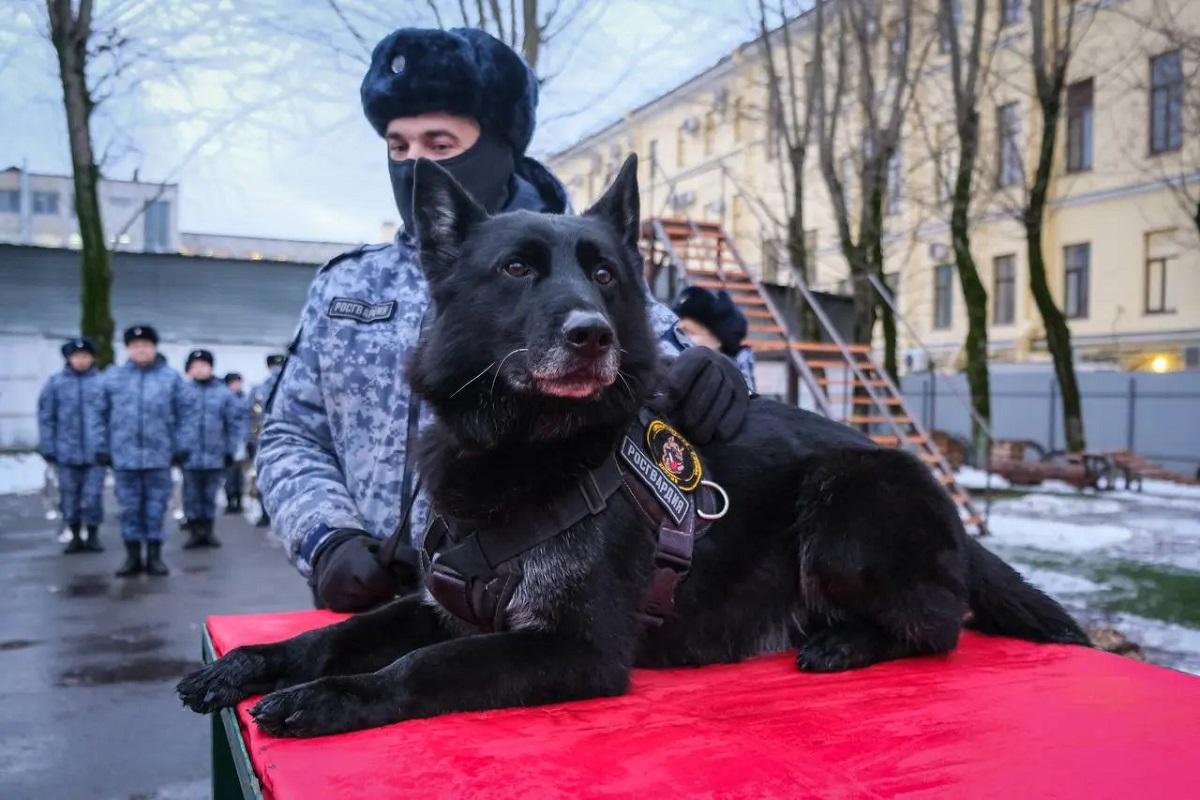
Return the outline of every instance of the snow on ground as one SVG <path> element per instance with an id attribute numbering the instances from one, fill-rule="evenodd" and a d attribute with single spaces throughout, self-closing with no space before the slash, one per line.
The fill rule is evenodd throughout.
<path id="1" fill-rule="evenodd" d="M 28 453 L 0 455 L 0 494 L 22 494 L 38 492 L 44 488 L 46 471 L 45 464 L 39 455 Z"/>
<path id="2" fill-rule="evenodd" d="M 994 473 L 990 476 L 990 484 L 988 474 L 984 471 L 968 466 L 964 466 L 955 473 L 955 477 L 960 486 L 969 489 L 982 489 L 989 486 L 993 489 L 1008 489 L 1010 485 L 1006 479 Z"/>
<path id="3" fill-rule="evenodd" d="M 1127 526 L 1102 524 L 1080 524 L 1036 517 L 1021 516 L 993 512 L 988 519 L 989 542 L 1016 547 L 1028 547 L 1062 553 L 1079 553 L 1111 547 L 1131 540 L 1135 534 Z"/>

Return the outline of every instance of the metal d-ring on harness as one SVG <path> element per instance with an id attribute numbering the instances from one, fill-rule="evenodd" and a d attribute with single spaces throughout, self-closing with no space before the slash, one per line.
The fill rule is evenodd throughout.
<path id="1" fill-rule="evenodd" d="M 695 539 L 704 534 L 709 524 L 727 514 L 730 504 L 725 490 L 713 481 L 702 479 L 702 465 L 692 446 L 670 426 L 644 411 L 623 438 L 617 450 L 550 505 L 518 514 L 499 525 L 456 519 L 434 512 L 419 552 L 426 589 L 443 608 L 468 623 L 486 631 L 504 630 L 506 609 L 522 578 L 520 557 L 586 519 L 601 514 L 616 493 L 623 490 L 655 542 L 654 564 L 649 585 L 636 616 L 643 625 L 656 628 L 673 615 L 676 588 L 690 570 Z M 404 523 L 383 546 L 380 559 L 387 565 L 394 559 L 409 560 L 400 539 Z M 656 453 L 655 441 L 663 444 Z"/>

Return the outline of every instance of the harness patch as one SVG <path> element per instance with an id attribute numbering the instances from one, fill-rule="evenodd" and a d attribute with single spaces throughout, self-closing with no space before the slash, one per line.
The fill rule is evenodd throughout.
<path id="1" fill-rule="evenodd" d="M 630 437 L 625 436 L 620 448 L 621 457 L 650 489 L 677 524 L 681 524 L 689 510 L 689 504 L 685 496 L 670 478 L 640 448 Z"/>
<path id="2" fill-rule="evenodd" d="M 683 491 L 690 492 L 700 485 L 703 475 L 702 463 L 698 454 L 690 442 L 671 426 L 661 420 L 650 421 L 646 431 L 646 445 L 649 452 L 657 461 L 657 465 L 667 477 Z"/>
<path id="3" fill-rule="evenodd" d="M 338 297 L 332 300 L 326 314 L 332 318 L 352 319 L 364 323 L 371 323 L 389 320 L 394 316 L 397 304 L 395 300 L 374 304 L 351 298 Z"/>

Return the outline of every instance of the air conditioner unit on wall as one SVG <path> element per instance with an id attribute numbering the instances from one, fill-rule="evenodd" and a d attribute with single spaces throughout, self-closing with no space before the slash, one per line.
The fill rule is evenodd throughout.
<path id="1" fill-rule="evenodd" d="M 921 373 L 929 371 L 930 365 L 928 355 L 925 350 L 917 348 L 911 348 L 905 351 L 904 358 L 905 369 L 910 373 Z"/>
<path id="2" fill-rule="evenodd" d="M 696 194 L 692 191 L 672 193 L 670 201 L 672 207 L 677 210 L 683 209 L 689 207 L 695 203 L 696 199 Z"/>
<path id="3" fill-rule="evenodd" d="M 931 243 L 929 246 L 929 256 L 932 261 L 941 263 L 949 260 L 950 254 L 950 250 L 948 246 L 942 243 Z"/>
<path id="4" fill-rule="evenodd" d="M 700 129 L 700 121 L 697 116 L 692 115 L 685 118 L 682 122 L 680 126 L 682 130 L 691 135 L 694 135 L 698 133 Z"/>

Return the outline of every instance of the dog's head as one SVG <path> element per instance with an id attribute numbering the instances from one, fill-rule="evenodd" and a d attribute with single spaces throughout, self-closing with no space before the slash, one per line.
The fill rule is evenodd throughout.
<path id="1" fill-rule="evenodd" d="M 511 435 L 540 440 L 568 437 L 585 428 L 618 424 L 631 418 L 654 384 L 658 347 L 647 320 L 645 289 L 638 250 L 639 214 L 635 156 L 629 156 L 612 186 L 595 205 L 580 216 L 540 214 L 522 211 L 490 216 L 436 162 L 420 160 L 415 166 L 414 211 L 421 262 L 433 300 L 432 316 L 409 370 L 412 387 L 430 402 L 440 419 L 472 443 L 492 445 Z"/>

